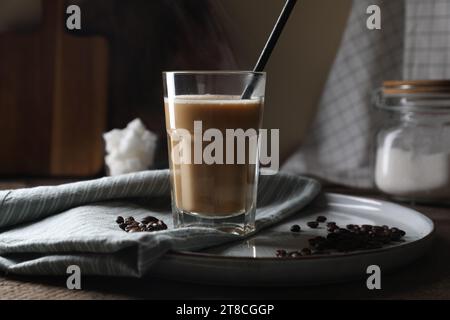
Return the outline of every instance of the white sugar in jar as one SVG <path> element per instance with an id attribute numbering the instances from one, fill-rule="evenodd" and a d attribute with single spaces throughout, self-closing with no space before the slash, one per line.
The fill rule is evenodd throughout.
<path id="1" fill-rule="evenodd" d="M 422 81 L 385 81 L 383 88 L 377 91 L 375 98 L 375 105 L 380 112 L 381 119 L 376 141 L 375 170 L 374 174 L 375 184 L 380 191 L 397 199 L 417 202 L 450 203 L 450 81 L 439 81 L 426 80 Z"/>

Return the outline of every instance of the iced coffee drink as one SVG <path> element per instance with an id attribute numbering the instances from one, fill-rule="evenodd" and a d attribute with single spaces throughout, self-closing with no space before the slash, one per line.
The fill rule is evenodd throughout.
<path id="1" fill-rule="evenodd" d="M 263 116 L 265 78 L 263 74 L 244 72 L 232 73 L 165 73 L 166 95 L 164 102 L 171 174 L 172 204 L 176 227 L 181 227 L 194 225 L 212 227 L 230 232 L 243 233 L 251 231 L 254 226 L 257 186 L 259 170 L 258 151 L 258 138 Z M 241 95 L 250 81 L 258 83 L 252 96 L 244 100 Z"/>

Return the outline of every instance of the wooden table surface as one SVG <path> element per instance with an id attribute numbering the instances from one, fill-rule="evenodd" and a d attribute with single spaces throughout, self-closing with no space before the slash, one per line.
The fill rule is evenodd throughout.
<path id="1" fill-rule="evenodd" d="M 432 219 L 436 227 L 436 235 L 434 243 L 430 251 L 425 256 L 411 264 L 391 274 L 382 275 L 382 290 L 370 291 L 366 288 L 365 280 L 342 284 L 310 287 L 266 288 L 210 286 L 182 283 L 158 279 L 149 277 L 141 280 L 119 278 L 115 279 L 98 277 L 88 277 L 82 279 L 82 291 L 71 291 L 66 288 L 66 278 L 60 277 L 20 277 L 0 275 L 0 299 L 450 299 L 450 207 L 411 206 Z M 23 179 L 21 180 L 0 181 L 0 189 L 10 189 L 40 185 L 48 185 L 61 183 L 66 181 L 31 180 Z M 368 192 L 337 188 L 327 188 L 326 191 L 380 198 L 382 196 Z"/>

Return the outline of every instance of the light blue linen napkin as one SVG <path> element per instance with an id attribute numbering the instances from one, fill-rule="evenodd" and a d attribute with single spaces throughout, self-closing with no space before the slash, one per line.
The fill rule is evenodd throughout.
<path id="1" fill-rule="evenodd" d="M 170 250 L 198 250 L 235 240 L 240 240 L 240 236 L 227 234 L 209 228 L 192 228 L 174 229 L 170 207 L 170 194 L 169 171 L 149 171 L 57 186 L 15 190 L 0 191 L 0 270 L 7 273 L 33 275 L 65 275 L 68 266 L 77 264 L 85 275 L 141 277 L 148 273 L 153 263 L 160 257 Z M 320 191 L 320 184 L 314 180 L 297 176 L 279 174 L 275 176 L 262 176 L 259 183 L 257 217 L 257 231 L 270 226 L 298 211 L 313 200 Z M 123 216 L 134 216 L 137 220 L 152 215 L 164 221 L 168 226 L 168 230 L 150 233 L 126 233 L 119 228 L 115 221 L 118 215 Z"/>

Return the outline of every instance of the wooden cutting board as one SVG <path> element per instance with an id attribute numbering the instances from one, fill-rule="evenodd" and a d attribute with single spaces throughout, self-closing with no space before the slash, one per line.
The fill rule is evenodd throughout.
<path id="1" fill-rule="evenodd" d="M 106 130 L 107 110 L 108 65 L 108 50 L 106 40 L 96 37 L 78 37 L 67 33 L 65 29 L 65 9 L 63 1 L 43 0 L 43 13 L 42 22 L 35 31 L 18 33 L 16 32 L 0 33 L 0 175 L 71 176 L 91 176 L 99 173 L 103 167 L 103 150 L 102 133 Z"/>

